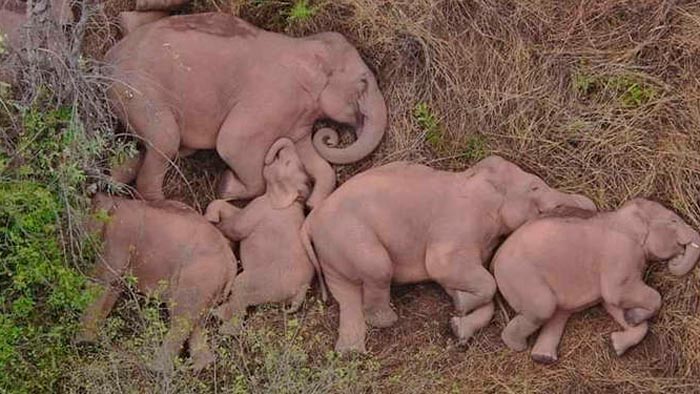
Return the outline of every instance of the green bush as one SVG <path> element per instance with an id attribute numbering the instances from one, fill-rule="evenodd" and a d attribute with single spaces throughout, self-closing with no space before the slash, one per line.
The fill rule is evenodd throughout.
<path id="1" fill-rule="evenodd" d="M 0 392 L 51 392 L 61 376 L 63 360 L 73 352 L 68 342 L 74 331 L 79 313 L 91 298 L 90 292 L 84 292 L 85 277 L 74 267 L 70 244 L 75 241 L 82 257 L 89 259 L 91 249 L 78 240 L 71 240 L 72 235 L 65 220 L 77 221 L 79 217 L 68 217 L 83 201 L 80 189 L 87 178 L 80 165 L 85 157 L 92 155 L 99 146 L 84 140 L 85 134 L 73 121 L 72 113 L 66 109 L 44 112 L 31 109 L 19 111 L 16 115 L 22 122 L 22 129 L 15 139 L 15 148 L 12 154 L 0 154 Z M 71 223 L 71 227 L 78 228 L 79 223 Z"/>

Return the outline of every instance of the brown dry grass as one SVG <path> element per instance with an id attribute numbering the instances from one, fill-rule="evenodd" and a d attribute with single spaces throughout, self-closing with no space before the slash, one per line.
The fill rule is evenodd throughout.
<path id="1" fill-rule="evenodd" d="M 281 13 L 290 3 L 282 1 L 199 0 L 190 9 L 235 12 L 261 27 L 298 35 L 333 29 L 344 34 L 356 45 L 378 76 L 390 110 L 390 126 L 384 142 L 375 154 L 358 164 L 337 169 L 341 181 L 359 171 L 394 160 L 407 159 L 442 168 L 462 169 L 486 153 L 497 153 L 544 177 L 552 186 L 589 195 L 603 208 L 612 208 L 633 196 L 652 197 L 681 213 L 693 226 L 700 227 L 700 2 L 653 0 L 620 1 L 494 0 L 421 0 L 409 1 L 346 0 L 314 2 L 321 10 L 308 22 L 289 27 Z M 372 392 L 575 393 L 700 392 L 700 273 L 680 279 L 671 278 L 664 267 L 652 267 L 647 280 L 663 294 L 664 306 L 646 339 L 622 358 L 615 357 L 607 339 L 616 326 L 599 308 L 578 315 L 570 323 L 560 349 L 561 361 L 553 366 L 534 365 L 526 353 L 511 353 L 498 337 L 507 320 L 508 308 L 501 308 L 493 323 L 464 348 L 456 348 L 446 325 L 452 309 L 447 297 L 435 286 L 429 284 L 396 288 L 392 298 L 401 318 L 394 328 L 370 331 L 368 346 L 377 367 Z M 189 187 L 177 176 L 170 177 L 168 195 L 203 206 L 211 199 L 221 163 L 207 153 L 182 161 Z M 323 354 L 333 344 L 337 315 L 335 304 L 325 314 L 306 307 L 305 331 L 318 333 L 321 338 L 307 343 L 310 354 Z M 425 103 L 439 123 L 431 131 L 413 114 L 417 103 Z M 285 320 L 281 313 L 256 314 L 252 324 L 281 326 Z M 222 378 L 210 372 L 199 379 L 210 384 Z M 112 12 L 127 3 L 107 1 Z"/>

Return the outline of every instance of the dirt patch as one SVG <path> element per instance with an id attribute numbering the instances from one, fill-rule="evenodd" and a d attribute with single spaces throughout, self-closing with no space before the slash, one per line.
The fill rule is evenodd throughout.
<path id="1" fill-rule="evenodd" d="M 359 171 L 396 160 L 410 160 L 445 169 L 464 169 L 487 154 L 496 153 L 543 177 L 551 186 L 588 195 L 603 208 L 613 208 L 634 196 L 653 198 L 676 210 L 697 228 L 700 221 L 700 5 L 693 2 L 649 1 L 488 1 L 426 0 L 404 1 L 349 0 L 319 3 L 317 13 L 305 23 L 289 25 L 284 15 L 288 2 L 200 0 L 181 12 L 217 10 L 236 13 L 257 26 L 298 36 L 331 30 L 343 33 L 358 49 L 375 72 L 388 103 L 390 117 L 388 134 L 379 149 L 365 161 L 335 169 L 341 182 Z M 550 366 L 535 365 L 526 353 L 514 353 L 505 348 L 499 337 L 510 312 L 501 302 L 494 322 L 464 347 L 456 346 L 447 326 L 452 310 L 448 297 L 435 285 L 425 284 L 393 289 L 392 300 L 401 319 L 393 328 L 369 331 L 368 348 L 379 365 L 375 392 L 531 392 L 535 393 L 700 392 L 700 285 L 698 272 L 681 279 L 672 278 L 663 266 L 652 267 L 647 281 L 662 293 L 665 302 L 646 339 L 622 358 L 614 356 L 608 335 L 618 328 L 598 307 L 571 319 L 560 349 L 560 362 Z M 212 199 L 223 164 L 208 151 L 180 161 L 181 167 L 168 176 L 167 195 L 202 208 Z M 338 309 L 333 303 L 321 313 L 308 306 L 302 311 L 308 331 L 320 335 L 307 343 L 311 354 L 320 355 L 333 347 Z M 285 318 L 275 308 L 254 324 L 281 326 Z M 132 4 L 119 0 L 104 2 L 108 20 Z M 96 56 L 109 46 L 88 46 Z M 201 379 L 217 379 L 213 373 Z"/>

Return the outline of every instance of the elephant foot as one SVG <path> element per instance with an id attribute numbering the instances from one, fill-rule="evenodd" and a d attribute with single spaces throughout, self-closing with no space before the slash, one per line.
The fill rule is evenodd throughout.
<path id="1" fill-rule="evenodd" d="M 367 322 L 370 325 L 377 328 L 386 328 L 392 326 L 398 319 L 398 315 L 390 307 L 386 306 L 387 307 L 370 310 L 365 311 L 365 314 Z"/>
<path id="2" fill-rule="evenodd" d="M 515 338 L 506 334 L 505 329 L 501 336 L 502 341 L 506 344 L 507 347 L 514 351 L 519 352 L 523 351 L 527 349 L 527 342 L 525 338 Z"/>
<path id="3" fill-rule="evenodd" d="M 613 348 L 617 356 L 623 355 L 631 346 L 626 336 L 625 332 L 613 332 L 610 336 Z"/>
<path id="4" fill-rule="evenodd" d="M 469 321 L 469 317 L 452 317 L 450 321 L 450 325 L 452 333 L 457 337 L 459 345 L 465 345 L 468 341 L 473 335 L 476 330 L 473 323 Z"/>
<path id="5" fill-rule="evenodd" d="M 193 361 L 192 370 L 196 373 L 200 372 L 212 364 L 216 361 L 214 354 L 210 351 L 203 351 L 193 355 Z"/>
<path id="6" fill-rule="evenodd" d="M 557 355 L 553 353 L 539 352 L 532 352 L 531 357 L 535 362 L 543 364 L 552 364 L 558 361 L 558 359 Z"/>
<path id="7" fill-rule="evenodd" d="M 353 353 L 366 353 L 366 348 L 363 340 L 347 339 L 339 338 L 335 346 L 335 351 L 342 354 Z"/>
<path id="8" fill-rule="evenodd" d="M 646 321 L 648 317 L 648 311 L 642 308 L 632 308 L 624 311 L 624 317 L 626 322 L 631 325 L 634 326 L 638 325 L 644 321 Z"/>

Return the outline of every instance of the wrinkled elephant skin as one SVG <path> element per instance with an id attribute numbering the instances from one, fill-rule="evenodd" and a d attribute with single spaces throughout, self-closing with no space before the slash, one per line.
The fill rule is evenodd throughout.
<path id="1" fill-rule="evenodd" d="M 648 200 L 633 199 L 616 211 L 596 214 L 554 216 L 530 222 L 511 235 L 498 250 L 493 260 L 494 274 L 500 291 L 517 314 L 502 332 L 502 339 L 512 350 L 521 351 L 526 349 L 528 336 L 541 329 L 531 355 L 538 362 L 550 363 L 558 360 L 557 349 L 567 321 L 571 314 L 602 302 L 606 310 L 624 330 L 612 334 L 612 345 L 619 356 L 643 339 L 648 329 L 647 320 L 656 314 L 661 304 L 661 295 L 642 281 L 647 261 L 669 260 L 669 270 L 675 275 L 684 275 L 694 267 L 700 254 L 700 236 L 677 215 L 659 204 Z"/>
<path id="2" fill-rule="evenodd" d="M 136 180 L 137 190 L 148 200 L 163 198 L 162 185 L 168 164 L 179 152 L 214 148 L 229 167 L 220 186 L 220 197 L 227 199 L 246 199 L 262 195 L 265 184 L 262 176 L 263 158 L 274 142 L 283 136 L 295 142 L 302 163 L 315 184 L 307 204 L 316 206 L 335 188 L 335 172 L 327 162 L 342 164 L 357 161 L 372 152 L 382 139 L 387 121 L 386 106 L 374 76 L 353 46 L 339 33 L 322 33 L 302 38 L 294 38 L 260 29 L 238 18 L 226 14 L 209 13 L 166 17 L 150 23 L 135 20 L 136 16 L 124 17 L 122 23 L 131 24 L 130 33 L 107 53 L 106 57 L 111 66 L 111 76 L 116 82 L 109 91 L 111 103 L 122 122 L 144 139 L 147 151 Z M 338 139 L 334 129 L 321 129 L 311 138 L 315 121 L 326 118 L 355 127 L 358 139 L 346 148 L 335 147 Z"/>
<path id="3" fill-rule="evenodd" d="M 308 250 L 312 262 L 320 268 L 330 292 L 340 305 L 339 337 L 335 348 L 340 351 L 365 351 L 366 322 L 375 327 L 388 327 L 398 319 L 389 305 L 390 283 L 410 283 L 431 280 L 440 284 L 454 300 L 456 315 L 451 322 L 452 330 L 463 344 L 475 331 L 489 323 L 493 313 L 493 296 L 496 290 L 495 280 L 484 266 L 500 239 L 540 213 L 569 206 L 595 210 L 595 205 L 585 197 L 563 193 L 548 187 L 542 179 L 497 156 L 490 156 L 466 171 L 457 173 L 434 170 L 426 166 L 399 162 L 372 169 L 356 176 L 345 183 L 309 215 L 301 232 Z"/>

